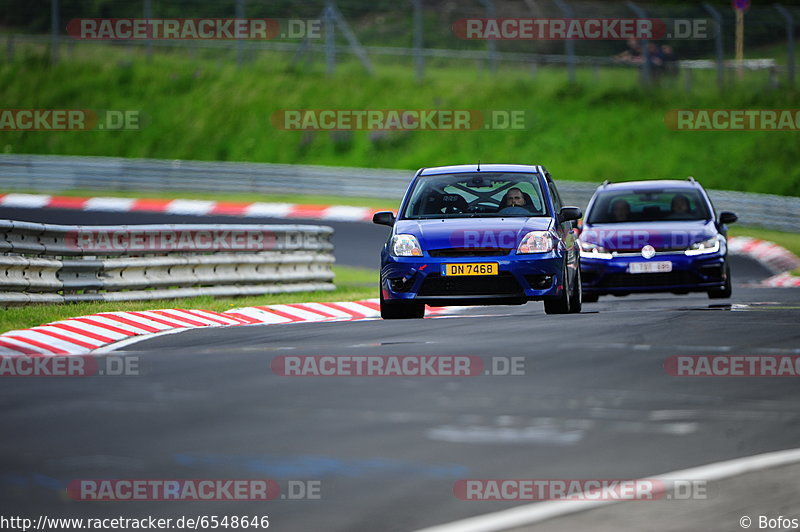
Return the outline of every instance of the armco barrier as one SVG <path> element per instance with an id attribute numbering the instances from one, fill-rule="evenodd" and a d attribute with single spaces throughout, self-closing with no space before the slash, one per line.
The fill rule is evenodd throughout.
<path id="1" fill-rule="evenodd" d="M 237 296 L 335 289 L 331 267 L 334 261 L 330 239 L 333 231 L 330 227 L 303 225 L 210 225 L 67 226 L 0 220 L 0 277 L 0 304 L 20 304 L 42 302 L 105 301 L 125 301 L 204 296 Z"/>
<path id="2" fill-rule="evenodd" d="M 266 194 L 282 194 L 286 193 L 373 197 L 400 200 L 414 171 L 254 163 L 208 162 L 196 161 L 26 155 L 0 155 L 0 191 L 31 190 L 54 192 L 79 189 L 105 191 L 139 191 L 162 192 L 165 197 L 188 191 Z M 800 232 L 800 198 L 762 194 L 709 190 L 710 196 L 718 211 L 728 210 L 736 213 L 743 225 L 795 232 Z M 565 202 L 584 208 L 598 184 L 560 179 L 556 173 L 560 192 Z"/>

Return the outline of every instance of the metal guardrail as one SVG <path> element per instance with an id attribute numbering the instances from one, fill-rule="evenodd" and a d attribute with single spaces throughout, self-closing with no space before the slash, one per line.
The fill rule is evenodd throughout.
<path id="1" fill-rule="evenodd" d="M 162 192 L 166 195 L 189 191 L 267 194 L 283 194 L 287 193 L 369 197 L 400 200 L 413 175 L 413 171 L 255 163 L 211 162 L 194 161 L 27 155 L 0 155 L 0 190 L 33 190 L 55 192 L 75 189 L 105 191 L 137 191 Z M 710 195 L 717 209 L 736 212 L 742 225 L 794 232 L 800 232 L 800 198 L 763 194 L 710 190 Z M 567 203 L 585 207 L 598 184 L 559 179 L 556 175 L 560 192 Z"/>
<path id="2" fill-rule="evenodd" d="M 370 56 L 405 57 L 421 56 L 426 58 L 472 60 L 485 61 L 491 59 L 502 61 L 531 63 L 545 65 L 562 65 L 573 64 L 591 66 L 639 67 L 640 65 L 624 62 L 608 56 L 588 55 L 578 55 L 491 51 L 479 49 L 426 48 L 420 49 L 390 46 L 362 46 L 361 48 Z M 337 44 L 330 46 L 324 44 L 265 41 L 247 41 L 248 52 L 261 51 L 268 51 L 294 53 L 302 52 L 325 53 L 329 48 L 337 55 L 344 55 L 352 53 L 352 46 Z M 215 40 L 155 40 L 151 41 L 129 41 L 116 46 L 140 47 L 151 46 L 168 49 L 200 49 L 235 50 L 241 45 L 237 41 Z M 781 68 L 775 59 L 769 58 L 745 59 L 742 63 L 747 70 L 765 70 Z M 677 65 L 681 68 L 711 70 L 719 67 L 714 60 L 678 60 Z M 13 34 L 5 37 L 12 42 L 46 44 L 50 43 L 50 37 L 42 35 Z M 726 61 L 723 66 L 729 69 L 738 68 L 739 63 L 734 61 Z M 68 43 L 73 46 L 86 43 L 69 39 Z"/>
<path id="3" fill-rule="evenodd" d="M 335 289 L 331 267 L 334 260 L 330 238 L 333 232 L 331 227 L 303 225 L 210 225 L 67 226 L 0 220 L 0 272 L 0 304 L 51 303 L 85 301 L 126 301 L 205 296 L 239 296 Z"/>

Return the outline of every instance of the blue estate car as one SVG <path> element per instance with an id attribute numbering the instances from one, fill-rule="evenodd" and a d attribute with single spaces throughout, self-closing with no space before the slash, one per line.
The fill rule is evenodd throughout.
<path id="1" fill-rule="evenodd" d="M 685 181 L 670 180 L 605 183 L 597 189 L 589 203 L 580 236 L 582 281 L 585 301 L 594 302 L 603 294 L 623 295 L 647 292 L 670 292 L 680 294 L 699 291 L 706 292 L 710 298 L 727 298 L 731 296 L 731 277 L 727 257 L 727 225 L 738 220 L 732 212 L 721 212 L 718 219 L 706 191 L 692 177 Z"/>
<path id="2" fill-rule="evenodd" d="M 581 311 L 580 253 L 575 236 L 575 221 L 581 217 L 580 208 L 563 206 L 554 182 L 544 166 L 484 164 L 423 168 L 415 175 L 402 201 L 397 217 L 390 211 L 375 213 L 373 223 L 391 226 L 392 232 L 381 253 L 380 294 L 381 315 L 384 319 L 423 318 L 425 305 L 521 304 L 533 300 L 542 300 L 549 315 Z"/>

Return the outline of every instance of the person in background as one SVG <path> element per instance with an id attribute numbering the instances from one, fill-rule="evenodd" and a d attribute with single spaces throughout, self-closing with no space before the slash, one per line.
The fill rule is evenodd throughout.
<path id="1" fill-rule="evenodd" d="M 633 38 L 631 38 L 626 41 L 627 46 L 627 50 L 613 57 L 617 61 L 630 64 L 642 64 L 642 53 L 641 46 L 638 40 Z"/>

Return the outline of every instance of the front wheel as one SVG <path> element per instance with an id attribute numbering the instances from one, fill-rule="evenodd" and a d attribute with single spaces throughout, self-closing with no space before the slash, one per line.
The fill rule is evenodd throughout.
<path id="1" fill-rule="evenodd" d="M 565 265 L 562 272 L 563 286 L 560 295 L 550 298 L 544 299 L 544 309 L 546 314 L 565 314 L 570 313 L 570 304 L 572 299 L 566 267 Z"/>
<path id="2" fill-rule="evenodd" d="M 580 266 L 578 266 L 573 284 L 572 294 L 570 298 L 570 313 L 580 313 L 582 309 L 583 294 L 582 291 L 581 277 Z"/>
<path id="3" fill-rule="evenodd" d="M 380 310 L 382 319 L 420 319 L 424 317 L 425 307 L 424 303 L 400 301 L 396 302 L 386 302 L 381 295 L 380 302 Z"/>
<path id="4" fill-rule="evenodd" d="M 719 289 L 708 290 L 708 297 L 711 299 L 721 299 L 730 298 L 732 294 L 732 284 L 731 280 L 730 269 L 726 263 L 725 274 L 726 280 L 724 286 Z"/>

